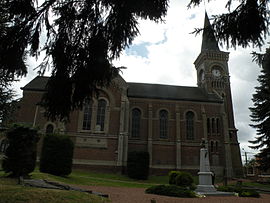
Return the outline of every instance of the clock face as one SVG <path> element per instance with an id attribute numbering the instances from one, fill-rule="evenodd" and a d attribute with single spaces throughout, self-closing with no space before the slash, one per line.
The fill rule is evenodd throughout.
<path id="1" fill-rule="evenodd" d="M 222 76 L 221 75 L 221 71 L 219 69 L 215 68 L 213 68 L 212 71 L 213 76 L 218 77 Z"/>

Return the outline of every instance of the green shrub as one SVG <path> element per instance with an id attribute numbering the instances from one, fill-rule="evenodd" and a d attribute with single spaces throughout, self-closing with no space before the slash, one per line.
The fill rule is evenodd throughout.
<path id="1" fill-rule="evenodd" d="M 257 191 L 249 189 L 245 189 L 240 187 L 230 186 L 220 186 L 216 189 L 219 191 L 228 192 L 232 192 L 239 193 L 237 194 L 241 197 L 260 197 L 260 195 Z"/>
<path id="2" fill-rule="evenodd" d="M 178 175 L 182 172 L 178 171 L 170 171 L 169 174 L 169 184 L 174 184 L 175 186 L 176 182 L 176 179 L 177 175 Z"/>
<path id="3" fill-rule="evenodd" d="M 130 178 L 146 180 L 148 178 L 149 172 L 149 153 L 147 152 L 130 152 L 128 153 L 127 168 L 127 173 Z"/>
<path id="4" fill-rule="evenodd" d="M 6 135 L 8 142 L 8 146 L 4 154 L 4 158 L 2 162 L 2 166 L 3 170 L 7 173 L 11 173 L 11 176 L 15 177 L 24 176 L 28 176 L 28 174 L 32 172 L 35 168 L 37 152 L 37 143 L 39 139 L 38 135 L 37 130 L 27 127 L 19 126 L 14 126 L 8 131 L 7 131 Z"/>
<path id="5" fill-rule="evenodd" d="M 171 184 L 183 187 L 188 187 L 193 190 L 197 188 L 196 187 L 194 183 L 194 180 L 191 174 L 187 172 L 177 171 L 173 171 L 169 172 L 169 184 Z"/>
<path id="6" fill-rule="evenodd" d="M 175 181 L 176 181 L 176 185 L 178 186 L 185 187 L 192 187 L 192 185 L 194 182 L 193 178 L 191 174 L 187 172 L 181 172 L 181 173 L 177 175 Z"/>
<path id="7" fill-rule="evenodd" d="M 146 190 L 145 192 L 149 194 L 154 194 L 168 196 L 178 197 L 182 197 L 189 198 L 196 197 L 196 193 L 193 191 L 187 189 L 183 187 L 181 187 L 174 185 L 156 185 L 158 186 L 153 186 L 147 189 Z"/>
<path id="8" fill-rule="evenodd" d="M 42 172 L 51 174 L 59 176 L 64 176 L 69 175 L 72 171 L 72 162 L 74 145 L 70 138 L 67 136 L 61 135 L 51 134 L 44 137 L 42 149 L 40 161 L 40 171 Z"/>
<path id="9" fill-rule="evenodd" d="M 243 189 L 240 193 L 239 191 L 239 196 L 242 197 L 254 197 L 259 198 L 260 196 L 260 195 L 257 191 L 249 189 Z"/>

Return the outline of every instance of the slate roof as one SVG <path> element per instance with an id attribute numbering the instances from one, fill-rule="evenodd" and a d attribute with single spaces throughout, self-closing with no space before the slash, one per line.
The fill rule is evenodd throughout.
<path id="1" fill-rule="evenodd" d="M 220 51 L 219 48 L 218 43 L 215 37 L 214 32 L 214 31 L 211 24 L 210 23 L 207 13 L 205 11 L 205 18 L 203 34 L 202 40 L 201 51 L 210 50 L 216 51 Z"/>
<path id="2" fill-rule="evenodd" d="M 147 98 L 158 99 L 171 100 L 194 101 L 209 102 L 222 103 L 222 99 L 215 94 L 210 94 L 206 92 L 203 88 L 193 87 L 180 86 L 164 85 L 159 84 L 137 83 L 132 83 L 128 83 L 128 97 L 137 98 Z M 49 77 L 37 76 L 25 86 L 21 90 L 41 91 L 45 91 L 46 87 Z"/>
<path id="3" fill-rule="evenodd" d="M 45 91 L 47 82 L 48 82 L 49 77 L 39 76 L 38 76 L 35 78 L 23 87 L 20 89 L 24 90 L 28 90 L 41 91 Z"/>
<path id="4" fill-rule="evenodd" d="M 221 98 L 220 98 L 215 94 L 210 94 L 205 91 L 205 89 L 196 87 L 177 86 L 165 85 L 158 84 L 138 83 L 128 83 L 128 97 L 139 98 L 150 98 L 155 99 L 174 100 L 191 101 L 212 102 L 222 103 L 223 102 Z"/>

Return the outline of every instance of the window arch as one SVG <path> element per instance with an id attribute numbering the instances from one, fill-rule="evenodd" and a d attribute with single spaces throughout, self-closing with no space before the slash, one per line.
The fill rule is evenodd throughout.
<path id="1" fill-rule="evenodd" d="M 48 124 L 46 127 L 45 134 L 50 134 L 54 133 L 54 128 L 53 124 Z"/>
<path id="2" fill-rule="evenodd" d="M 105 118 L 106 112 L 107 101 L 104 99 L 99 99 L 98 101 L 98 105 L 97 114 L 96 127 L 97 125 L 99 129 L 97 130 L 104 131 Z"/>
<path id="3" fill-rule="evenodd" d="M 131 137 L 137 138 L 140 137 L 140 130 L 141 116 L 141 112 L 138 108 L 134 108 L 132 111 L 132 120 L 131 133 Z"/>
<path id="4" fill-rule="evenodd" d="M 168 112 L 166 110 L 162 110 L 159 112 L 159 116 L 160 130 L 160 138 L 168 138 Z"/>
<path id="5" fill-rule="evenodd" d="M 186 114 L 186 127 L 187 139 L 192 140 L 194 140 L 194 118 L 195 116 L 193 112 L 189 111 Z"/>

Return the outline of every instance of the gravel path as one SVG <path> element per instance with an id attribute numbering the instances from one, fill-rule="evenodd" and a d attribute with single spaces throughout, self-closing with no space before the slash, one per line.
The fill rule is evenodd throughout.
<path id="1" fill-rule="evenodd" d="M 147 194 L 144 193 L 145 189 L 141 188 L 133 188 L 115 187 L 93 186 L 79 186 L 82 188 L 92 190 L 96 192 L 100 192 L 103 193 L 108 194 L 110 199 L 111 199 L 111 203 L 151 203 L 151 199 L 155 199 L 157 203 L 212 203 L 224 203 L 222 202 L 229 203 L 270 203 L 270 195 L 263 194 L 262 193 L 261 198 L 254 198 L 232 197 L 217 197 L 193 198 L 178 198 L 162 196 Z"/>

